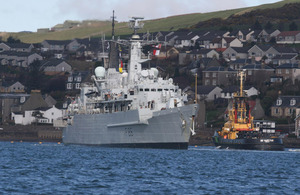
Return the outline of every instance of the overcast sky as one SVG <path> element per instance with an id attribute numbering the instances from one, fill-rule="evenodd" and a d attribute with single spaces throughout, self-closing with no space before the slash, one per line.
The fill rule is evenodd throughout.
<path id="1" fill-rule="evenodd" d="M 277 2 L 281 0 L 1 0 L 0 13 L 0 31 L 4 32 L 35 31 L 39 28 L 50 28 L 59 23 L 62 23 L 66 20 L 80 20 L 80 21 L 89 19 L 108 20 L 112 15 L 112 10 L 114 10 L 118 21 L 128 21 L 131 16 L 141 16 L 145 18 L 145 20 L 165 17 L 175 15 L 193 13 L 201 13 L 252 6 Z"/>

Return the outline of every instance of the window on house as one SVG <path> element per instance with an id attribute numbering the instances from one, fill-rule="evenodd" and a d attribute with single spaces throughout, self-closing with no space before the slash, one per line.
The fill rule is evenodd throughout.
<path id="1" fill-rule="evenodd" d="M 72 83 L 68 83 L 67 85 L 67 89 L 72 89 Z"/>
<path id="2" fill-rule="evenodd" d="M 81 77 L 79 75 L 77 78 L 78 83 L 79 82 L 81 82 Z"/>
<path id="3" fill-rule="evenodd" d="M 69 82 L 72 82 L 73 81 L 73 77 L 71 76 L 69 76 L 68 79 Z"/>
<path id="4" fill-rule="evenodd" d="M 213 78 L 212 85 L 216 85 L 216 80 L 214 79 Z"/>
<path id="5" fill-rule="evenodd" d="M 277 69 L 277 73 L 280 74 L 281 74 L 281 69 Z"/>
<path id="6" fill-rule="evenodd" d="M 296 100 L 295 99 L 291 99 L 290 101 L 290 105 L 293 106 L 297 105 L 296 104 Z"/>
<path id="7" fill-rule="evenodd" d="M 275 110 L 276 115 L 277 114 L 279 114 L 279 109 L 277 107 Z"/>
<path id="8" fill-rule="evenodd" d="M 75 85 L 76 89 L 80 89 L 80 83 L 76 83 L 76 87 Z"/>
<path id="9" fill-rule="evenodd" d="M 218 74 L 214 73 L 212 75 L 213 77 L 217 77 L 215 76 Z"/>
<path id="10" fill-rule="evenodd" d="M 205 73 L 205 77 L 209 77 L 210 76 L 209 73 Z"/>
<path id="11" fill-rule="evenodd" d="M 286 70 L 286 74 L 289 74 L 289 70 L 287 68 Z"/>
<path id="12" fill-rule="evenodd" d="M 252 75 L 252 70 L 248 70 L 248 75 Z"/>
<path id="13" fill-rule="evenodd" d="M 278 106 L 280 106 L 282 104 L 282 100 L 281 99 L 277 99 L 276 104 Z"/>

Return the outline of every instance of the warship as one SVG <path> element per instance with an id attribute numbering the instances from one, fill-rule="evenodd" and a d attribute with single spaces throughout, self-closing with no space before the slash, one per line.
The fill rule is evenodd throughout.
<path id="1" fill-rule="evenodd" d="M 136 31 L 142 27 L 141 18 L 137 17 L 133 17 L 130 24 L 134 31 L 129 42 L 129 61 L 126 66 L 121 61 L 118 68 L 112 68 L 96 67 L 95 74 L 91 78 L 93 82 L 82 84 L 81 89 L 80 96 L 68 106 L 67 113 L 63 120 L 62 118 L 63 135 L 62 140 L 65 145 L 71 144 L 104 146 L 111 147 L 163 148 L 178 149 L 187 149 L 190 137 L 194 132 L 196 114 L 199 107 L 196 101 L 187 105 L 187 97 L 178 86 L 174 84 L 172 78 L 164 79 L 158 75 L 159 71 L 155 68 L 143 69 L 141 63 L 145 62 L 150 59 L 151 52 L 147 55 L 142 52 L 143 42 Z"/>
<path id="2" fill-rule="evenodd" d="M 212 138 L 213 142 L 218 148 L 225 149 L 235 149 L 258 150 L 265 150 L 280 151 L 284 149 L 282 138 L 276 134 L 275 129 L 275 123 L 271 125 L 273 127 L 267 130 L 261 127 L 263 123 L 254 123 L 254 118 L 251 114 L 251 110 L 247 101 L 247 96 L 243 89 L 243 81 L 245 77 L 245 72 L 240 70 L 239 74 L 240 81 L 240 88 L 238 92 L 234 93 L 233 104 L 232 108 L 229 111 L 229 116 L 228 120 L 220 130 L 217 130 Z"/>

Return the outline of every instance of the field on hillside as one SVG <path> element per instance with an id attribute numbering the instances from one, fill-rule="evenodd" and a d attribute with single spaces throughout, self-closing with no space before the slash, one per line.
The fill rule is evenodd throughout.
<path id="1" fill-rule="evenodd" d="M 177 30 L 183 28 L 187 28 L 192 26 L 202 21 L 205 21 L 214 18 L 222 18 L 224 19 L 234 14 L 242 14 L 256 9 L 277 8 L 282 6 L 288 3 L 293 3 L 300 2 L 300 0 L 285 0 L 277 3 L 261 5 L 259 6 L 244 8 L 228 10 L 206 13 L 197 13 L 182 15 L 172 16 L 164 18 L 149 20 L 145 19 L 144 24 L 145 22 L 144 28 L 139 32 L 151 32 L 166 31 Z M 99 37 L 104 35 L 109 38 L 111 35 L 111 22 L 107 21 L 91 21 L 92 25 L 88 26 L 76 27 L 70 29 L 57 32 L 39 33 L 7 33 L 2 35 L 4 40 L 9 36 L 19 39 L 23 42 L 28 43 L 39 43 L 45 40 L 70 40 L 76 38 Z M 121 22 L 115 24 L 115 32 L 116 36 L 132 34 L 132 30 L 128 28 L 128 24 L 125 22 Z"/>

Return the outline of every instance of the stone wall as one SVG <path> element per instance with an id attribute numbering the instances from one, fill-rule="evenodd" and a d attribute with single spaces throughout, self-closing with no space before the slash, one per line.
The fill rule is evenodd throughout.
<path id="1" fill-rule="evenodd" d="M 27 126 L 19 125 L 8 125 L 4 126 L 1 126 L 0 133 L 0 141 L 22 141 L 43 142 L 61 142 L 62 140 L 62 131 L 59 129 L 52 127 L 54 126 L 42 125 L 25 125 Z"/>

